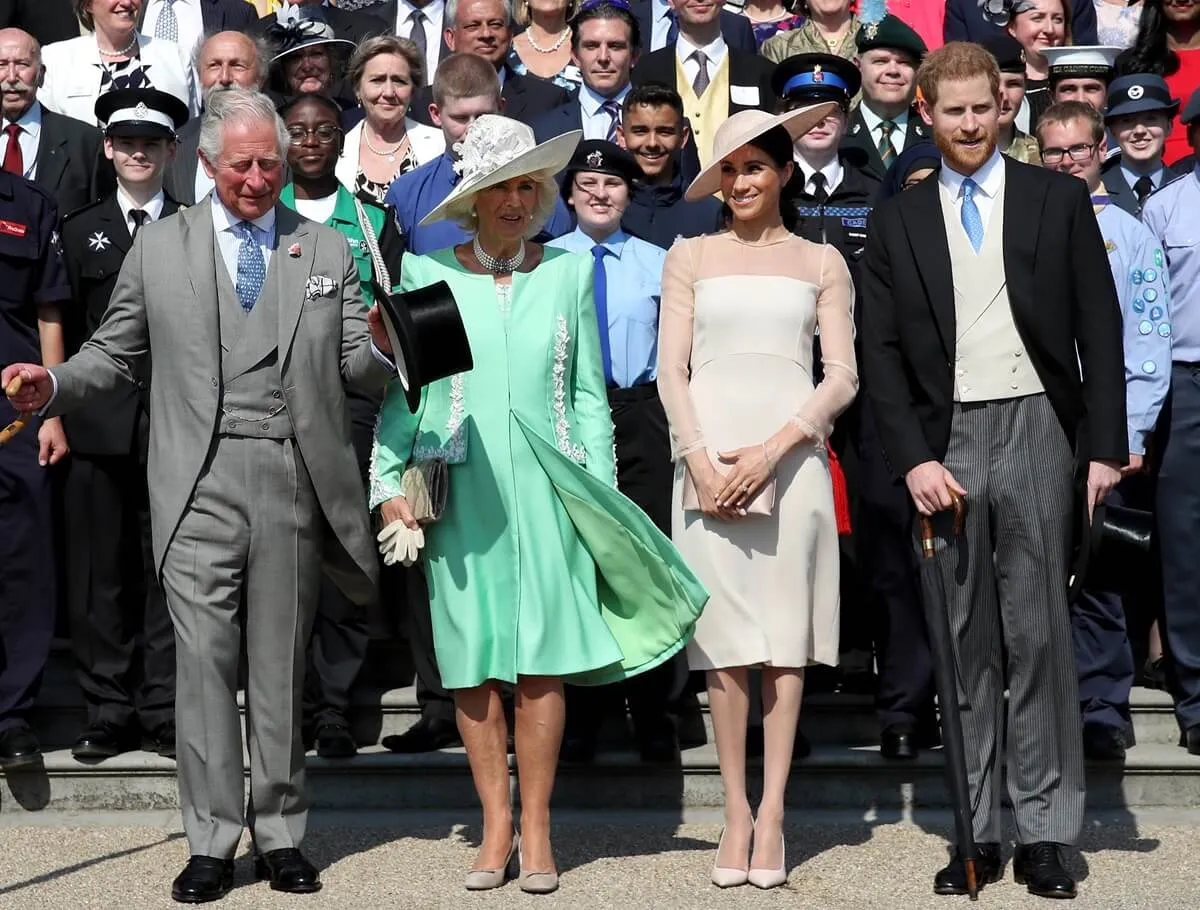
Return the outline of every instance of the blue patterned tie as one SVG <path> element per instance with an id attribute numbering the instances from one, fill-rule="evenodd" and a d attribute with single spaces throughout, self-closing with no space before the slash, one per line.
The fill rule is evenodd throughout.
<path id="1" fill-rule="evenodd" d="M 669 21 L 669 27 L 665 46 L 669 46 L 673 47 L 677 41 L 679 34 L 678 18 L 673 8 L 669 8 L 666 14 Z"/>
<path id="2" fill-rule="evenodd" d="M 608 251 L 603 245 L 596 245 L 591 249 L 595 264 L 594 275 L 594 302 L 599 330 L 602 359 L 606 383 L 611 386 L 615 384 L 612 369 L 607 302 L 607 281 L 604 258 Z"/>
<path id="3" fill-rule="evenodd" d="M 978 186 L 972 179 L 968 178 L 963 181 L 961 190 L 963 199 L 960 214 L 962 226 L 975 251 L 978 253 L 981 248 L 984 237 L 984 228 L 980 212 L 973 198 Z"/>
<path id="4" fill-rule="evenodd" d="M 240 221 L 232 227 L 240 239 L 237 264 L 236 289 L 240 304 L 247 313 L 251 311 L 255 304 L 265 283 L 266 266 L 262 250 L 254 235 L 254 229 L 247 221 Z"/>

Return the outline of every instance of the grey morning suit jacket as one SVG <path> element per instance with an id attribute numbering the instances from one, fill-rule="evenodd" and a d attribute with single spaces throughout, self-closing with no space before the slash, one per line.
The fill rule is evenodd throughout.
<path id="1" fill-rule="evenodd" d="M 103 321 L 81 351 L 53 371 L 59 389 L 47 412 L 56 416 L 85 405 L 90 395 L 135 381 L 140 361 L 152 353 L 150 390 L 151 410 L 148 474 L 155 568 L 160 577 L 166 552 L 190 500 L 218 431 L 221 358 L 211 202 L 204 203 L 142 228 L 127 255 Z M 367 602 L 374 588 L 378 563 L 363 504 L 365 496 L 350 436 L 343 382 L 376 392 L 392 374 L 372 352 L 356 267 L 343 234 L 276 206 L 279 307 L 279 349 L 282 377 L 295 436 L 329 529 L 326 560 L 332 579 L 356 602 Z M 309 276 L 327 276 L 338 284 L 332 296 L 305 299 Z"/>

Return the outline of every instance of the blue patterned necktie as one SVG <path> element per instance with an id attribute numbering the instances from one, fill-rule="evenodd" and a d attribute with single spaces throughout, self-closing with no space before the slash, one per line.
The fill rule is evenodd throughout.
<path id="1" fill-rule="evenodd" d="M 679 32 L 678 19 L 674 9 L 669 7 L 666 15 L 669 21 L 669 27 L 665 46 L 674 46 L 678 38 Z"/>
<path id="2" fill-rule="evenodd" d="M 616 143 L 621 110 L 619 104 L 613 99 L 608 99 L 602 103 L 600 110 L 605 113 L 610 117 L 610 122 L 605 137 L 608 142 Z"/>
<path id="3" fill-rule="evenodd" d="M 615 384 L 612 369 L 608 314 L 607 309 L 607 280 L 604 259 L 608 251 L 604 246 L 598 244 L 591 249 L 595 264 L 594 275 L 594 302 L 599 330 L 602 359 L 606 383 L 611 386 Z"/>
<path id="4" fill-rule="evenodd" d="M 240 240 L 237 263 L 236 290 L 240 304 L 247 313 L 251 311 L 257 300 L 265 283 L 266 266 L 262 250 L 254 235 L 254 229 L 247 221 L 240 221 L 232 227 Z"/>
<path id="5" fill-rule="evenodd" d="M 962 201 L 960 214 L 962 226 L 975 251 L 980 252 L 984 237 L 984 228 L 980 212 L 973 198 L 978 186 L 972 179 L 968 178 L 963 181 L 961 189 L 962 195 Z"/>

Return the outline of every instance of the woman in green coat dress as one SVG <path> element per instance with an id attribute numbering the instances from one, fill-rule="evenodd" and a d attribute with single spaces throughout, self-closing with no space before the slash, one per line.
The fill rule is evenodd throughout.
<path id="1" fill-rule="evenodd" d="M 473 123 L 461 145 L 460 183 L 424 223 L 451 218 L 475 234 L 473 242 L 404 260 L 401 292 L 445 279 L 457 301 L 472 351 L 473 370 L 427 386 L 415 414 L 410 412 L 398 382 L 386 394 L 373 454 L 370 501 L 381 510 L 384 559 L 403 559 L 422 534 L 400 489 L 401 474 L 411 464 L 435 457 L 449 462 L 449 497 L 443 518 L 423 529 L 436 654 L 446 687 L 455 691 L 456 717 L 484 809 L 484 835 L 478 859 L 466 880 L 468 890 L 502 885 L 515 855 L 521 866 L 520 887 L 528 891 L 551 891 L 558 885 L 549 834 L 549 804 L 564 718 L 562 683 L 607 683 L 659 665 L 683 648 L 707 595 L 669 542 L 640 510 L 616 491 L 613 437 L 592 294 L 593 267 L 590 258 L 528 242 L 550 215 L 558 192 L 552 175 L 565 166 L 581 135 L 575 131 L 537 146 L 527 125 L 489 114 Z M 522 805 L 520 850 L 513 826 L 506 754 L 506 731 L 499 690 L 502 681 L 515 686 L 516 744 Z"/>

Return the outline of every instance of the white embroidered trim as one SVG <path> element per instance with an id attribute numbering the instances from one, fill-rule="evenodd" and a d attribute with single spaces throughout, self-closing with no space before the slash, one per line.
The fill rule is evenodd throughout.
<path id="1" fill-rule="evenodd" d="M 461 464 L 465 462 L 467 437 L 464 421 L 465 412 L 464 397 L 464 374 L 459 373 L 450 378 L 450 405 L 446 428 L 447 437 L 445 443 L 438 445 L 419 445 L 414 447 L 412 458 L 414 462 L 436 458 L 444 460 L 448 464 Z"/>
<path id="2" fill-rule="evenodd" d="M 586 460 L 586 451 L 582 445 L 573 444 L 570 439 L 570 427 L 566 413 L 566 390 L 565 385 L 567 356 L 570 338 L 565 317 L 560 314 L 557 318 L 558 329 L 555 336 L 553 376 L 553 401 L 555 440 L 558 449 L 570 459 L 580 464 L 584 464 Z"/>
<path id="3" fill-rule="evenodd" d="M 386 501 L 402 495 L 400 484 L 400 474 L 396 474 L 394 480 L 390 474 L 386 479 L 380 477 L 377 467 L 377 463 L 379 452 L 379 429 L 381 424 L 382 406 L 376 419 L 369 465 L 369 509 L 374 509 Z"/>

